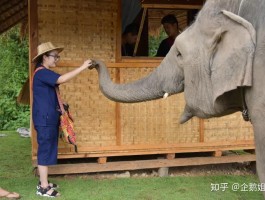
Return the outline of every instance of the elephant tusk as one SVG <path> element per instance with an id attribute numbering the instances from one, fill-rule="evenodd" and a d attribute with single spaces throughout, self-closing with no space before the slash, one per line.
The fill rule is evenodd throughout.
<path id="1" fill-rule="evenodd" d="M 163 96 L 164 100 L 165 99 L 170 95 L 167 93 L 165 93 Z"/>

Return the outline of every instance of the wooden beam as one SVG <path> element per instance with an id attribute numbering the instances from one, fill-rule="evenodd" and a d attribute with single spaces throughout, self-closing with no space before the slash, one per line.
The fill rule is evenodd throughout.
<path id="1" fill-rule="evenodd" d="M 142 4 L 155 4 L 159 5 L 164 4 L 173 5 L 177 4 L 181 5 L 179 4 L 190 5 L 202 5 L 204 1 L 205 0 L 142 0 Z"/>
<path id="2" fill-rule="evenodd" d="M 29 33 L 29 79 L 30 83 L 29 86 L 33 85 L 32 84 L 32 77 L 34 70 L 35 67 L 32 62 L 32 58 L 37 54 L 38 38 L 38 14 L 37 9 L 38 11 L 37 1 L 35 0 L 31 0 L 29 1 L 28 2 L 29 5 L 28 5 Z M 37 152 L 37 145 L 36 136 L 36 132 L 33 125 L 32 119 L 31 117 L 30 123 L 30 127 L 32 138 L 31 136 L 32 150 L 32 157 L 36 156 Z M 32 93 L 30 89 L 30 107 L 32 108 Z M 31 108 L 31 111 L 32 113 L 32 109 Z"/>
<path id="3" fill-rule="evenodd" d="M 136 151 L 120 151 L 112 152 L 114 151 L 106 152 L 100 152 L 86 153 L 82 153 L 74 154 L 74 151 L 73 153 L 63 154 L 58 154 L 58 159 L 62 159 L 81 158 L 85 158 L 102 157 L 106 156 L 106 157 L 125 156 L 145 155 L 163 154 L 176 153 L 190 153 L 209 152 L 213 152 L 214 150 L 213 148 L 209 148 L 207 149 L 193 149 L 195 150 L 189 149 L 185 149 L 187 150 L 182 149 L 178 150 L 174 149 L 168 150 L 163 150 L 163 149 L 155 151 L 150 150 Z M 233 148 L 219 148 L 223 150 L 221 151 L 237 150 L 241 150 L 245 148 L 247 149 L 249 148 L 250 149 L 253 147 L 235 147 Z"/>
<path id="4" fill-rule="evenodd" d="M 131 145 L 113 146 L 109 146 L 91 147 L 83 146 L 80 144 L 78 148 L 80 153 L 92 153 L 100 151 L 100 152 L 104 152 L 109 151 L 107 152 L 124 151 L 146 151 L 144 150 L 153 151 L 165 150 L 172 151 L 172 153 L 174 153 L 176 149 L 177 150 L 185 151 L 200 152 L 200 150 L 207 149 L 211 149 L 211 151 L 218 149 L 228 149 L 233 148 L 250 149 L 254 149 L 254 141 L 252 140 L 245 140 L 241 141 L 226 141 L 228 142 L 221 141 L 213 142 L 209 142 L 199 143 L 201 142 L 193 143 L 188 143 L 182 144 L 184 143 L 176 144 L 170 144 L 164 143 L 152 145 Z"/>
<path id="5" fill-rule="evenodd" d="M 91 148 L 86 147 L 87 151 L 75 153 L 73 148 L 69 150 L 70 147 L 66 147 L 65 151 L 61 147 L 59 150 L 58 159 L 81 158 L 105 157 L 120 156 L 143 155 L 161 154 L 190 153 L 207 152 L 211 152 L 216 151 L 217 147 L 219 151 L 236 150 L 242 150 L 255 149 L 253 141 L 245 141 L 245 143 L 240 144 L 236 142 L 231 142 L 230 144 L 226 143 L 221 144 L 215 143 L 213 145 L 205 143 L 206 144 L 196 143 L 192 143 L 189 145 L 187 144 L 186 146 L 182 144 L 176 145 L 167 145 L 155 146 L 147 145 L 123 146 L 119 146 Z M 37 159 L 36 154 L 32 159 Z"/>
<path id="6" fill-rule="evenodd" d="M 248 162 L 257 160 L 255 155 L 237 155 L 235 156 L 209 157 L 180 158 L 171 160 L 165 159 L 146 160 L 142 161 L 127 161 L 113 162 L 109 162 L 105 164 L 90 163 L 70 164 L 61 164 L 49 167 L 49 174 L 70 174 L 83 173 L 102 172 L 113 171 L 147 169 L 151 169 L 165 167 L 189 166 L 194 166 L 210 164 L 234 163 Z"/>
<path id="7" fill-rule="evenodd" d="M 109 68 L 154 68 L 159 66 L 162 60 L 161 58 L 155 59 L 145 58 L 147 59 L 142 58 L 139 58 L 135 59 L 123 59 L 123 61 L 119 62 L 114 62 L 116 63 L 110 62 L 105 62 L 106 66 Z M 77 67 L 81 66 L 82 63 L 81 62 L 63 61 L 63 60 L 59 62 L 57 66 L 60 67 Z"/>
<path id="8" fill-rule="evenodd" d="M 145 8 L 163 9 L 201 9 L 202 7 L 202 5 L 193 5 L 177 4 L 173 5 L 169 4 L 143 4 L 142 7 Z"/>
<path id="9" fill-rule="evenodd" d="M 136 55 L 138 48 L 138 47 L 142 33 L 143 28 L 144 24 L 147 11 L 147 8 L 144 8 L 142 16 L 140 25 L 137 37 L 136 43 L 134 49 L 133 56 L 137 56 Z"/>
<path id="10" fill-rule="evenodd" d="M 204 0 L 143 0 L 142 3 L 142 7 L 151 8 L 172 9 L 200 9 L 204 3 Z"/>

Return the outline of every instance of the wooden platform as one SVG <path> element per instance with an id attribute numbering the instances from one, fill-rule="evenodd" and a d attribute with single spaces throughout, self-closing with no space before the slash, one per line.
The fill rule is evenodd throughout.
<path id="1" fill-rule="evenodd" d="M 114 102 L 106 98 L 100 91 L 98 74 L 97 70 L 86 70 L 68 83 L 60 86 L 61 97 L 70 105 L 71 114 L 75 120 L 75 130 L 77 134 L 78 153 L 75 153 L 73 146 L 59 140 L 58 151 L 58 159 L 61 164 L 50 167 L 50 174 L 84 173 L 110 171 L 130 170 L 179 166 L 199 165 L 248 161 L 255 160 L 255 156 L 250 154 L 236 155 L 227 157 L 223 155 L 223 151 L 248 150 L 254 149 L 254 137 L 252 125 L 244 121 L 240 112 L 220 118 L 202 119 L 195 117 L 183 124 L 178 123 L 186 104 L 184 94 L 171 95 L 167 98 L 132 104 Z M 56 45 L 66 47 L 60 55 L 61 59 L 54 71 L 60 74 L 64 74 L 77 68 L 88 58 L 99 59 L 106 63 L 111 80 L 116 83 L 129 83 L 149 75 L 162 62 L 162 58 L 156 58 L 143 56 L 125 57 L 121 56 L 122 12 L 122 2 L 117 0 L 86 1 L 80 0 L 68 1 L 54 1 L 34 0 L 28 1 L 29 7 L 29 21 L 30 61 L 36 54 L 38 44 L 48 41 L 55 41 Z M 174 0 L 175 9 L 174 14 L 180 19 L 185 19 L 185 24 L 180 21 L 181 30 L 187 25 L 188 9 L 200 8 L 204 1 L 190 0 L 184 4 L 179 0 Z M 149 11 L 147 13 L 151 23 L 152 16 L 156 17 L 157 27 L 161 27 L 159 16 L 164 16 L 164 12 L 169 13 L 173 5 L 172 1 L 167 1 L 149 0 L 143 4 L 143 8 L 164 8 L 152 15 Z M 32 158 L 34 167 L 36 164 L 38 147 L 36 131 L 31 121 Z M 202 153 L 211 152 L 208 156 L 179 157 L 180 153 Z M 31 61 L 29 67 L 30 75 L 29 80 L 31 81 L 35 66 Z M 158 153 L 159 157 L 151 157 Z M 142 159 L 149 155 L 149 159 Z M 30 101 L 32 106 L 32 93 Z M 119 158 L 131 158 L 127 160 Z"/>
<path id="2" fill-rule="evenodd" d="M 166 167 L 190 166 L 203 165 L 214 164 L 235 163 L 239 163 L 255 161 L 256 157 L 255 154 L 248 154 L 238 155 L 233 153 L 226 155 L 222 155 L 222 152 L 216 151 L 218 152 L 209 152 L 211 156 L 195 157 L 187 157 L 181 158 L 172 154 L 168 154 L 164 155 L 164 158 L 160 156 L 158 159 L 151 159 L 141 160 L 141 156 L 139 160 L 113 161 L 108 162 L 107 157 L 99 158 L 98 157 L 97 162 L 91 163 L 86 163 L 64 164 L 60 164 L 53 166 L 49 166 L 49 174 L 55 174 L 53 175 L 64 174 L 71 174 L 90 173 L 97 172 L 118 171 L 131 170 L 148 169 L 152 169 Z"/>

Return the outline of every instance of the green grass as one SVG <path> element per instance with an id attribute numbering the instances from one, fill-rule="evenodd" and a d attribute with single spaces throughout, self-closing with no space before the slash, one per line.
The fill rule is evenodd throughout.
<path id="1" fill-rule="evenodd" d="M 60 185 L 59 192 L 63 195 L 58 199 L 65 200 L 141 200 L 193 200 L 197 199 L 210 200 L 219 200 L 225 199 L 234 200 L 256 200 L 263 199 L 261 192 L 248 191 L 244 192 L 240 191 L 233 191 L 231 185 L 238 182 L 240 186 L 244 184 L 258 183 L 258 179 L 255 175 L 233 176 L 234 175 L 214 176 L 208 176 L 184 176 L 161 178 L 156 177 L 142 178 L 129 178 L 97 179 L 90 176 L 57 176 L 50 177 L 50 180 Z M 37 179 L 32 172 L 33 168 L 31 164 L 31 144 L 29 138 L 21 138 L 16 132 L 0 132 L 1 133 L 6 133 L 8 137 L 0 137 L 0 186 L 11 191 L 15 191 L 21 194 L 23 199 L 27 200 L 42 199 L 47 199 L 47 198 L 35 196 Z M 211 192 L 211 184 L 221 185 L 221 183 L 228 183 L 228 188 L 224 191 L 220 191 Z"/>

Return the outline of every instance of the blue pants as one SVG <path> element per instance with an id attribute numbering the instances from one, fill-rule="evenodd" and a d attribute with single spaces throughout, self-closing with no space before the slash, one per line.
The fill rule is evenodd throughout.
<path id="1" fill-rule="evenodd" d="M 37 153 L 38 161 L 38 165 L 48 166 L 49 165 L 53 165 L 57 164 L 58 145 L 59 127 L 55 126 L 36 126 L 35 128 L 37 132 L 38 151 Z"/>

